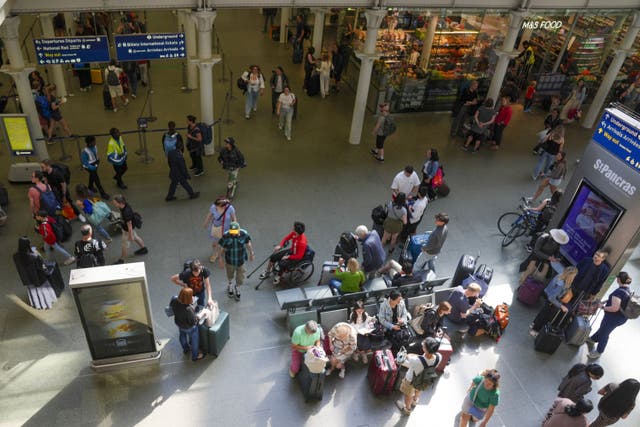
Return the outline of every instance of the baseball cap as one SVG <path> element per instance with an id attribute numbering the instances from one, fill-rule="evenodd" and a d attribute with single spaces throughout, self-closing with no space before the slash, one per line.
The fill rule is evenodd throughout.
<path id="1" fill-rule="evenodd" d="M 238 222 L 231 222 L 229 229 L 229 234 L 236 235 L 240 233 L 240 227 Z"/>
<path id="2" fill-rule="evenodd" d="M 224 142 L 229 144 L 233 146 L 235 145 L 235 139 L 232 137 L 229 137 L 225 138 Z"/>

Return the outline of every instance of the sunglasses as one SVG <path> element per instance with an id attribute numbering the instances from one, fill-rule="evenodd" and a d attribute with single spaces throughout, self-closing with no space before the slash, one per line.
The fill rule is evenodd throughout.
<path id="1" fill-rule="evenodd" d="M 498 381 L 500 379 L 500 375 L 499 374 L 489 373 L 485 376 L 485 378 L 490 380 L 494 382 Z"/>

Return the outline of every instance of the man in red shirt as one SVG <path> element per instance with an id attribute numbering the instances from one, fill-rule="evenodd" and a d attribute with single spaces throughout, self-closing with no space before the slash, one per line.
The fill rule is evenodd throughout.
<path id="1" fill-rule="evenodd" d="M 305 230 L 305 225 L 301 222 L 296 221 L 291 232 L 282 239 L 279 245 L 275 246 L 274 251 L 270 257 L 266 270 L 259 276 L 261 281 L 267 278 L 271 275 L 275 263 L 278 262 L 279 270 L 279 274 L 275 275 L 273 279 L 274 285 L 279 285 L 282 272 L 299 261 L 303 259 L 307 248 L 307 240 L 304 234 Z M 290 241 L 292 246 L 283 248 Z"/>
<path id="2" fill-rule="evenodd" d="M 497 115 L 494 122 L 494 138 L 493 136 L 494 145 L 489 148 L 495 151 L 498 150 L 501 144 L 502 136 L 504 130 L 509 123 L 511 119 L 512 115 L 512 106 L 511 108 L 509 97 L 503 95 L 501 99 L 502 101 L 501 106 Z"/>

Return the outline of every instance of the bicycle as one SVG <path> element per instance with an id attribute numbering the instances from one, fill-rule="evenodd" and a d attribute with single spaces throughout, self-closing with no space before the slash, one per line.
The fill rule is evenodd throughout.
<path id="1" fill-rule="evenodd" d="M 534 210 L 533 211 L 526 198 L 521 198 L 522 202 L 519 207 L 520 212 L 507 212 L 501 215 L 498 220 L 497 225 L 500 232 L 504 236 L 502 242 L 502 247 L 506 247 L 512 243 L 517 238 L 535 229 L 540 212 Z"/>

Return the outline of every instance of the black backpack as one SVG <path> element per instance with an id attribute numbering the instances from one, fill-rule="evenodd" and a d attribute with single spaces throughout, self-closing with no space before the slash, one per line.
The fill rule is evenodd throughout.
<path id="1" fill-rule="evenodd" d="M 84 253 L 80 255 L 79 255 L 76 260 L 76 268 L 89 268 L 98 266 L 98 262 L 96 256 L 92 253 Z"/>
<path id="2" fill-rule="evenodd" d="M 411 383 L 412 387 L 419 390 L 423 391 L 432 386 L 437 379 L 438 375 L 436 371 L 436 368 L 440 362 L 440 355 L 436 353 L 436 358 L 435 363 L 431 366 L 428 365 L 426 360 L 424 356 L 418 356 L 420 361 L 423 366 L 423 370 L 418 374 L 414 373 Z"/>
<path id="3" fill-rule="evenodd" d="M 142 227 L 142 223 L 143 223 L 141 215 L 137 212 L 135 212 L 133 213 L 132 224 L 134 228 L 136 228 L 140 229 Z"/>
<path id="4" fill-rule="evenodd" d="M 374 223 L 378 225 L 382 225 L 387 217 L 387 212 L 386 208 L 382 205 L 378 205 L 372 210 L 371 217 Z"/>
<path id="5" fill-rule="evenodd" d="M 72 235 L 72 227 L 70 221 L 62 215 L 56 215 L 55 220 L 56 224 L 59 228 L 61 230 L 62 238 L 57 240 L 64 242 L 68 241 Z"/>
<path id="6" fill-rule="evenodd" d="M 117 74 L 115 70 L 109 69 L 107 75 L 107 84 L 110 86 L 116 86 L 120 85 L 120 81 Z"/>
<path id="7" fill-rule="evenodd" d="M 66 164 L 60 163 L 55 163 L 51 165 L 53 169 L 58 171 L 62 177 L 63 177 L 66 184 L 70 184 L 70 179 L 71 173 L 70 169 Z"/>

